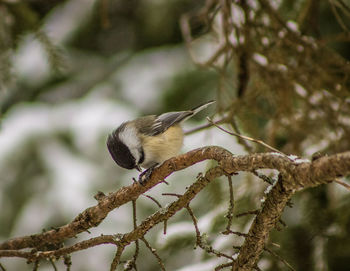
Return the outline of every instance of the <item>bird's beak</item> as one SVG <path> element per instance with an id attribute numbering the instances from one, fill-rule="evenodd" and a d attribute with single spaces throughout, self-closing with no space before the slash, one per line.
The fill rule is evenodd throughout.
<path id="1" fill-rule="evenodd" d="M 140 166 L 138 165 L 136 165 L 135 168 L 140 172 L 142 172 L 142 170 Z"/>

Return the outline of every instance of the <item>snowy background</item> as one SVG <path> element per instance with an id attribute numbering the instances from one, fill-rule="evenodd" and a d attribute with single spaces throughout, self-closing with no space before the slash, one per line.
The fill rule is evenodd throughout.
<path id="1" fill-rule="evenodd" d="M 83 0 L 50 1 L 40 0 L 25 1 L 7 0 L 0 4 L 0 105 L 1 109 L 0 140 L 0 242 L 13 237 L 34 234 L 70 223 L 77 214 L 96 203 L 94 196 L 99 190 L 107 194 L 132 183 L 132 178 L 137 178 L 139 172 L 118 167 L 111 158 L 106 147 L 106 139 L 109 133 L 124 121 L 146 114 L 159 114 L 166 111 L 185 110 L 220 96 L 229 106 L 236 96 L 236 65 L 228 66 L 228 80 L 222 81 L 213 69 L 199 67 L 194 65 L 180 32 L 179 19 L 182 14 L 203 8 L 205 1 L 177 0 L 172 1 L 144 0 L 129 1 Z M 297 60 L 282 54 L 283 64 L 272 62 L 274 55 L 252 54 L 251 93 L 236 112 L 245 133 L 262 138 L 272 136 L 273 142 L 287 148 L 302 146 L 300 156 L 308 159 L 316 151 L 326 149 L 348 130 L 333 130 L 333 118 L 329 129 L 323 129 L 323 103 L 327 104 L 332 96 L 332 113 L 348 106 L 350 97 L 338 100 L 326 90 L 310 94 L 306 86 L 293 82 L 289 93 L 285 85 L 288 78 L 283 76 L 292 70 L 287 65 L 296 65 Z M 329 270 L 326 265 L 349 267 L 349 194 L 343 187 L 331 184 L 298 194 L 293 198 L 294 208 L 286 208 L 282 219 L 289 225 L 283 232 L 271 232 L 271 241 L 280 244 L 279 253 L 291 262 L 300 263 L 301 256 L 308 255 L 315 268 L 306 270 Z M 145 237 L 158 251 L 168 270 L 183 271 L 211 270 L 224 260 L 210 257 L 200 249 L 195 249 L 195 229 L 186 210 L 179 212 L 168 221 L 167 234 L 163 235 L 163 225 L 157 225 Z M 219 235 L 225 226 L 228 203 L 228 186 L 224 178 L 209 184 L 191 203 L 201 232 L 207 234 L 209 243 L 216 249 L 233 254 L 232 245 L 241 246 L 243 237 Z M 260 208 L 269 187 L 251 174 L 241 173 L 233 177 L 235 214 Z M 212 162 L 202 162 L 168 177 L 169 185 L 161 184 L 147 192 L 164 206 L 173 201 L 173 197 L 160 195 L 165 192 L 182 193 L 195 180 L 197 175 L 210 167 Z M 99 226 L 79 235 L 77 239 L 66 241 L 66 245 L 104 234 L 126 233 L 132 229 L 132 205 L 126 204 L 111 212 Z M 238 155 L 246 153 L 235 138 L 215 128 L 211 128 L 186 136 L 182 152 L 208 145 L 219 145 Z M 115 246 L 101 245 L 72 255 L 72 270 L 108 270 L 115 253 Z M 196 61 L 206 61 L 220 45 L 216 41 L 223 40 L 221 16 L 216 16 L 212 33 L 198 27 L 191 51 Z M 298 24 L 289 18 L 298 18 L 299 8 L 306 1 L 270 1 L 272 6 L 280 9 L 290 31 L 300 32 Z M 206 123 L 206 115 L 219 120 L 222 104 L 217 103 L 183 124 L 185 132 Z M 160 270 L 156 258 L 143 245 L 137 262 L 141 271 Z M 141 196 L 137 201 L 138 223 L 159 209 L 152 200 Z M 10 270 L 32 270 L 34 265 L 17 258 L 2 258 L 0 263 Z M 264 253 L 258 265 L 263 270 L 285 270 L 281 262 Z M 278 98 L 285 95 L 288 106 L 294 95 L 299 95 L 290 111 L 290 117 L 277 118 L 281 112 Z M 232 230 L 247 232 L 252 222 L 252 215 L 233 220 Z M 323 15 L 321 23 L 324 31 L 333 34 L 335 20 Z M 235 7 L 231 10 L 236 26 L 244 22 L 243 9 Z M 267 50 L 275 41 L 270 39 L 271 33 L 267 33 L 261 41 L 262 47 Z M 310 112 L 303 112 L 300 108 L 307 96 L 314 107 Z M 250 16 L 255 17 L 259 1 L 249 0 Z M 349 116 L 339 115 L 338 124 L 349 127 Z M 304 131 L 300 120 L 306 118 L 314 132 Z M 130 259 L 135 251 L 131 244 L 123 255 L 123 259 Z M 280 85 L 272 83 L 277 71 L 283 75 Z M 237 46 L 237 34 L 234 30 L 229 38 L 232 45 Z M 50 263 L 42 262 L 39 270 L 54 270 Z M 260 171 L 275 178 L 277 171 Z M 281 42 L 287 33 L 282 31 L 276 43 Z M 57 264 L 58 270 L 66 270 L 60 259 Z M 262 23 L 269 28 L 270 20 L 266 16 Z M 350 51 L 339 48 L 345 56 Z M 299 144 L 287 144 L 294 139 Z M 278 65 L 267 73 L 273 64 Z M 107 11 L 102 7 L 108 2 Z M 228 91 L 222 95 L 222 87 Z M 249 107 L 256 102 L 258 106 Z"/>

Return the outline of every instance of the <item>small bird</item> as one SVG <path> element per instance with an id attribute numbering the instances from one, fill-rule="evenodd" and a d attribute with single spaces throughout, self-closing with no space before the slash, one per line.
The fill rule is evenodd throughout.
<path id="1" fill-rule="evenodd" d="M 123 123 L 108 136 L 107 143 L 107 147 L 114 161 L 120 166 L 127 169 L 136 169 L 141 172 L 141 167 L 146 169 L 140 176 L 139 180 L 141 183 L 147 180 L 156 166 L 161 164 L 170 158 L 177 155 L 182 147 L 184 134 L 180 124 L 216 101 L 210 101 L 187 111 L 169 112 L 158 115 L 150 115 L 142 117 L 129 121 Z"/>

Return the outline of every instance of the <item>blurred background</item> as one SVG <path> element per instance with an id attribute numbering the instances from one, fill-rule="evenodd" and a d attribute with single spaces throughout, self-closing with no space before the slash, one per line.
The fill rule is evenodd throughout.
<path id="1" fill-rule="evenodd" d="M 184 131 L 206 124 L 205 115 L 220 120 L 226 128 L 262 140 L 288 154 L 293 154 L 311 160 L 313 154 L 325 155 L 350 150 L 350 46 L 350 1 L 284 0 L 208 1 L 174 0 L 169 1 L 151 0 L 51 0 L 0 0 L 0 241 L 13 237 L 36 233 L 69 223 L 80 212 L 96 203 L 93 197 L 99 190 L 107 194 L 131 183 L 137 172 L 121 169 L 111 159 L 105 145 L 107 135 L 122 122 L 141 115 L 188 109 L 213 98 L 218 103 L 184 124 Z M 268 247 L 286 260 L 297 270 L 347 270 L 350 265 L 350 193 L 342 186 L 330 184 L 300 192 L 292 198 L 293 208 L 286 208 L 282 218 L 288 226 L 272 232 Z M 194 249 L 195 233 L 191 218 L 182 210 L 168 222 L 167 235 L 163 234 L 162 224 L 156 227 L 145 236 L 162 258 L 168 271 L 212 270 L 225 260 L 209 256 L 198 248 Z M 219 235 L 225 228 L 228 200 L 228 188 L 226 180 L 218 180 L 209 185 L 191 204 L 199 222 L 200 230 L 208 235 L 208 242 L 216 249 L 233 254 L 232 246 L 243 244 L 243 237 Z M 214 128 L 188 134 L 182 152 L 207 145 L 220 145 L 235 154 L 268 151 L 260 146 L 243 142 Z M 235 214 L 260 208 L 268 185 L 249 173 L 241 173 L 234 177 Z M 169 176 L 169 185 L 162 184 L 147 192 L 165 206 L 174 199 L 160 194 L 166 192 L 183 193 L 199 173 L 210 167 L 212 163 L 206 162 Z M 114 247 L 105 245 L 72 254 L 72 270 L 108 270 L 115 252 Z M 110 213 L 102 224 L 67 244 L 103 234 L 125 233 L 132 229 L 131 203 Z M 138 262 L 139 270 L 160 270 L 156 259 L 142 244 Z M 137 200 L 138 222 L 158 210 L 156 204 L 144 196 Z M 264 252 L 258 266 L 263 270 L 289 270 L 280 260 Z M 22 259 L 4 258 L 0 262 L 8 270 L 32 270 L 33 266 Z M 232 230 L 248 232 L 253 216 L 234 218 Z M 133 255 L 134 247 L 130 245 L 123 257 L 128 260 Z M 42 262 L 38 270 L 53 270 L 52 264 Z M 66 270 L 61 260 L 56 263 L 58 270 Z M 276 171 L 261 171 L 275 179 Z"/>

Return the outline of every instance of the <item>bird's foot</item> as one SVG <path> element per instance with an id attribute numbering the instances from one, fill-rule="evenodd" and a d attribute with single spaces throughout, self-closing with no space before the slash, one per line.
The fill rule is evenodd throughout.
<path id="1" fill-rule="evenodd" d="M 141 185 L 145 185 L 150 178 L 152 174 L 154 169 L 156 168 L 158 164 L 155 165 L 149 168 L 144 171 L 139 175 L 139 179 L 138 180 Z"/>

